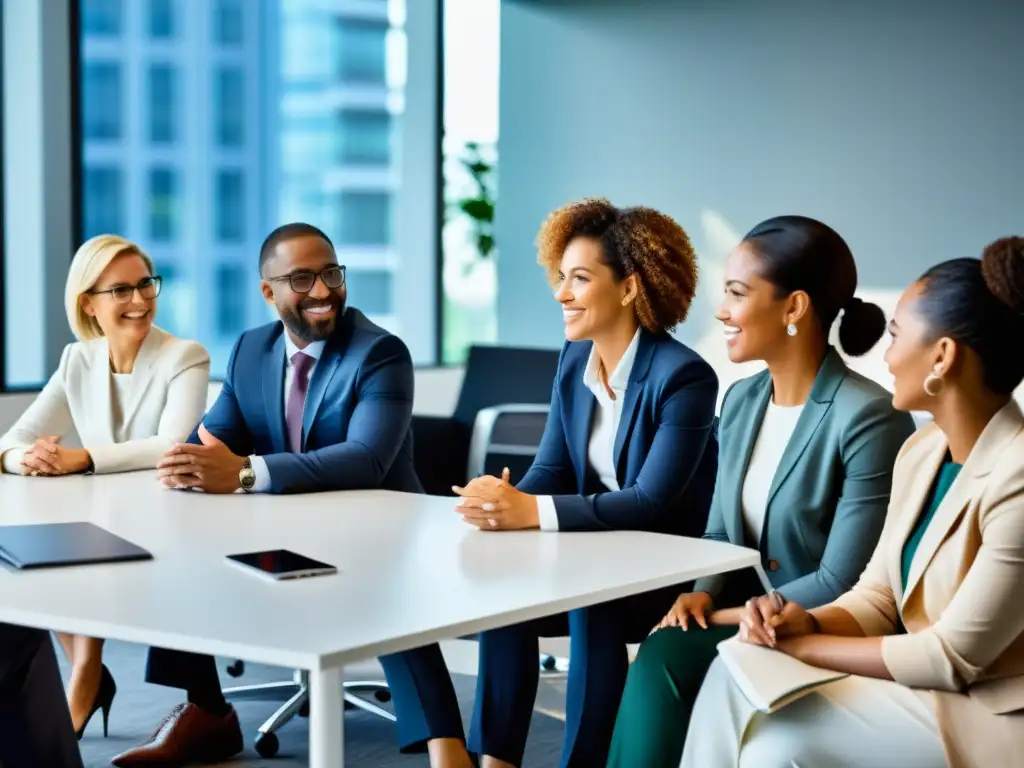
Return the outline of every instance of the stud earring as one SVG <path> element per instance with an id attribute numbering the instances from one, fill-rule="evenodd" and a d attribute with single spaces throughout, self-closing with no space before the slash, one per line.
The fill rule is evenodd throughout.
<path id="1" fill-rule="evenodd" d="M 797 334 L 797 328 L 794 323 L 790 323 L 787 327 L 787 334 L 791 337 L 795 337 Z"/>

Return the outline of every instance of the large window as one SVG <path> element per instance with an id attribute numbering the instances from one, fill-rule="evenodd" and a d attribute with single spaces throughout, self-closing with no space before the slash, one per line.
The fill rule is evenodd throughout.
<path id="1" fill-rule="evenodd" d="M 384 84 L 386 77 L 386 40 L 389 28 L 386 23 L 365 21 L 351 18 L 341 18 L 337 27 L 337 57 L 338 72 L 341 80 L 351 83 L 369 83 Z"/>
<path id="2" fill-rule="evenodd" d="M 80 10 L 81 27 L 83 34 L 93 37 L 107 37 L 121 35 L 123 20 L 123 0 L 82 0 Z"/>
<path id="3" fill-rule="evenodd" d="M 175 7 L 177 0 L 148 0 L 148 19 L 149 33 L 152 38 L 159 39 L 173 38 L 176 28 Z"/>
<path id="4" fill-rule="evenodd" d="M 438 0 L 58 0 L 53 6 L 72 10 L 78 35 L 71 64 L 46 68 L 25 103 L 61 101 L 63 93 L 76 108 L 69 132 L 76 142 L 69 161 L 57 152 L 46 154 L 46 167 L 66 190 L 70 181 L 75 211 L 34 210 L 20 221 L 59 222 L 69 234 L 68 261 L 83 239 L 109 231 L 136 242 L 152 257 L 164 281 L 156 320 L 162 327 L 203 344 L 211 353 L 213 377 L 221 377 L 238 333 L 268 317 L 258 274 L 259 247 L 269 231 L 287 221 L 304 221 L 322 228 L 335 243 L 339 261 L 349 268 L 349 303 L 405 339 L 417 365 L 438 362 L 435 310 L 438 269 L 437 168 Z M 19 369 L 18 385 L 43 383 L 67 338 L 59 299 L 45 301 L 31 348 L 45 350 Z M 45 286 L 66 278 L 47 260 Z M 37 20 L 23 39 L 36 40 L 43 18 L 24 13 Z M 23 349 L 5 349 L 6 360 L 31 357 Z M 63 258 L 64 243 L 46 250 L 48 259 Z M 32 233 L 29 226 L 19 228 L 20 243 L 30 243 Z M 51 62 L 53 35 L 38 60 Z M 67 16 L 43 29 L 66 29 Z M 29 179 L 23 187 L 35 190 L 44 180 Z"/>
<path id="5" fill-rule="evenodd" d="M 390 113 L 385 109 L 373 110 L 364 110 L 344 109 L 339 114 L 337 133 L 339 144 L 339 161 L 345 164 L 366 165 L 387 165 L 391 158 L 392 121 Z"/>
<path id="6" fill-rule="evenodd" d="M 87 63 L 82 69 L 82 92 L 89 97 L 81 99 L 83 137 L 88 140 L 119 140 L 122 136 L 122 113 L 124 109 L 122 81 L 122 67 L 118 61 L 97 61 Z"/>
<path id="7" fill-rule="evenodd" d="M 227 46 L 237 46 L 243 44 L 244 30 L 244 14 L 243 3 L 248 0 L 213 0 L 213 22 L 212 22 L 214 41 L 219 44 Z"/>
<path id="8" fill-rule="evenodd" d="M 177 216 L 179 195 L 177 173 L 171 168 L 161 167 L 151 169 L 149 179 L 149 237 L 154 242 L 163 243 L 173 241 L 177 235 Z"/>
<path id="9" fill-rule="evenodd" d="M 391 195 L 387 192 L 342 192 L 337 199 L 337 209 L 340 217 L 339 242 L 345 245 L 362 246 L 382 246 L 391 243 Z"/>
<path id="10" fill-rule="evenodd" d="M 445 212 L 443 234 L 443 360 L 447 363 L 462 363 L 471 343 L 494 343 L 497 339 L 496 296 L 497 292 L 496 263 L 500 246 L 493 237 L 497 187 L 498 109 L 500 18 L 499 0 L 444 0 L 444 111 L 443 176 Z"/>
<path id="11" fill-rule="evenodd" d="M 154 64 L 149 67 L 148 78 L 149 110 L 149 140 L 156 144 L 176 142 L 177 138 L 177 111 L 178 101 L 176 97 L 177 89 L 176 83 L 177 75 L 175 67 L 169 64 Z"/>
<path id="12" fill-rule="evenodd" d="M 214 205 L 216 213 L 216 239 L 223 243 L 236 243 L 245 241 L 245 187 L 244 172 L 239 169 L 217 171 L 214 194 Z"/>
<path id="13" fill-rule="evenodd" d="M 87 239 L 99 234 L 117 234 L 124 231 L 124 193 L 123 174 L 121 168 L 113 165 L 87 166 L 83 175 L 84 225 L 84 237 Z"/>
<path id="14" fill-rule="evenodd" d="M 238 147 L 244 143 L 245 109 L 244 73 L 241 67 L 235 66 L 220 67 L 215 75 L 214 96 L 215 129 L 216 133 L 215 142 L 222 147 Z"/>

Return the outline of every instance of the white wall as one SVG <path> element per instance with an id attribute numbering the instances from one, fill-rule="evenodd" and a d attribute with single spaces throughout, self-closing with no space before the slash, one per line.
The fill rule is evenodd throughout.
<path id="1" fill-rule="evenodd" d="M 762 218 L 786 212 L 820 217 L 846 236 L 857 258 L 864 295 L 891 309 L 899 292 L 928 266 L 956 256 L 977 255 L 991 239 L 1010 233 L 1023 234 L 1024 73 L 1024 4 L 999 0 L 823 2 L 816 0 L 586 0 L 507 0 L 502 5 L 499 186 L 497 211 L 499 336 L 502 343 L 553 347 L 561 342 L 561 319 L 537 262 L 533 240 L 544 215 L 579 196 L 603 195 L 620 205 L 647 204 L 671 214 L 689 231 L 700 256 L 703 273 L 700 296 L 679 336 L 697 347 L 719 371 L 723 391 L 730 381 L 750 371 L 730 365 L 712 311 L 721 290 L 720 266 L 733 240 Z M 879 348 L 856 366 L 883 382 L 888 382 Z"/>
<path id="2" fill-rule="evenodd" d="M 461 386 L 463 372 L 463 368 L 433 368 L 417 369 L 415 373 L 415 388 L 414 413 L 421 415 L 449 415 L 453 412 Z M 0 435 L 5 432 L 36 397 L 36 393 L 12 393 L 0 395 Z M 220 389 L 219 383 L 211 383 L 208 402 L 212 403 Z M 73 436 L 68 442 L 75 444 Z"/>

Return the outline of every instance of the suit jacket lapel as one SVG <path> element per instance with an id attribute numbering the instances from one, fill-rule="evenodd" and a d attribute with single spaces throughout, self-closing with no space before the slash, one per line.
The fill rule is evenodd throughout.
<path id="1" fill-rule="evenodd" d="M 325 345 L 320 358 L 313 370 L 310 381 L 303 412 L 303 427 L 302 440 L 303 450 L 306 451 L 306 442 L 330 384 L 339 369 L 346 361 L 344 354 L 351 337 L 358 310 L 348 307 L 339 322 L 335 332 Z"/>
<path id="2" fill-rule="evenodd" d="M 753 450 L 772 392 L 771 376 L 766 373 L 761 384 L 741 406 L 741 410 L 733 420 L 738 425 L 735 443 L 729 450 L 728 461 L 738 461 L 740 484 L 729 489 L 732 503 L 724 511 L 725 525 L 731 541 L 741 542 L 745 540 L 744 528 L 742 518 L 742 486 L 747 473 Z"/>
<path id="3" fill-rule="evenodd" d="M 152 382 L 153 378 L 155 365 L 159 358 L 159 352 L 163 339 L 163 332 L 154 326 L 144 340 L 137 355 L 129 385 L 127 399 L 121 406 L 122 416 L 122 426 L 127 429 Z"/>
<path id="4" fill-rule="evenodd" d="M 984 487 L 978 480 L 989 474 L 992 467 L 1003 453 L 1004 446 L 1020 432 L 1021 426 L 1019 405 L 1011 401 L 992 418 L 971 451 L 959 474 L 950 487 L 924 532 L 913 558 L 901 602 L 901 608 L 916 588 L 920 585 L 924 573 L 942 543 L 958 522 L 972 495 Z M 907 515 L 908 521 L 901 540 L 904 545 L 918 518 L 948 448 L 944 438 L 922 462 L 921 471 L 916 472 L 912 487 L 915 493 L 911 500 L 917 502 L 918 515 Z"/>
<path id="5" fill-rule="evenodd" d="M 281 332 L 266 351 L 262 367 L 262 386 L 265 411 L 274 452 L 279 453 L 289 451 L 285 435 L 284 414 L 285 332 L 282 326 Z"/>
<path id="6" fill-rule="evenodd" d="M 613 446 L 613 458 L 618 484 L 622 487 L 625 481 L 624 448 L 631 434 L 639 406 L 643 389 L 642 382 L 647 376 L 655 351 L 657 338 L 641 329 L 636 354 L 623 398 L 622 408 Z"/>
<path id="7" fill-rule="evenodd" d="M 94 402 L 98 412 L 96 419 L 90 420 L 88 429 L 95 432 L 89 436 L 81 434 L 79 436 L 84 445 L 93 440 L 99 443 L 114 443 L 112 400 L 111 371 L 108 342 L 105 337 L 93 342 L 90 366 L 90 387 L 97 396 L 89 402 Z"/>
<path id="8" fill-rule="evenodd" d="M 772 481 L 767 501 L 766 514 L 776 493 L 788 477 L 803 454 L 832 404 L 835 393 L 845 377 L 847 369 L 837 352 L 830 348 L 826 354 L 793 432 L 788 442 Z M 767 524 L 762 529 L 767 532 Z"/>
<path id="9" fill-rule="evenodd" d="M 582 372 L 574 371 L 569 386 L 573 395 L 571 407 L 572 411 L 569 422 L 572 426 L 572 434 L 568 436 L 570 441 L 569 449 L 577 469 L 577 476 L 580 480 L 580 493 L 586 482 L 586 478 L 589 466 L 588 455 L 589 442 L 596 400 L 594 395 L 584 382 Z"/>

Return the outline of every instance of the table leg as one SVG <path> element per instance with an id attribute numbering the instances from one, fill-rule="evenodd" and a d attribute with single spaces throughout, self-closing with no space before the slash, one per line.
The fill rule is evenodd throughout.
<path id="1" fill-rule="evenodd" d="M 342 768 L 344 759 L 342 667 L 324 670 L 312 670 L 309 675 L 310 697 L 309 729 L 310 733 L 310 768 Z"/>
<path id="2" fill-rule="evenodd" d="M 772 584 L 768 578 L 766 573 L 759 562 L 754 568 L 755 572 L 759 579 L 766 594 L 768 594 L 773 588 Z"/>

